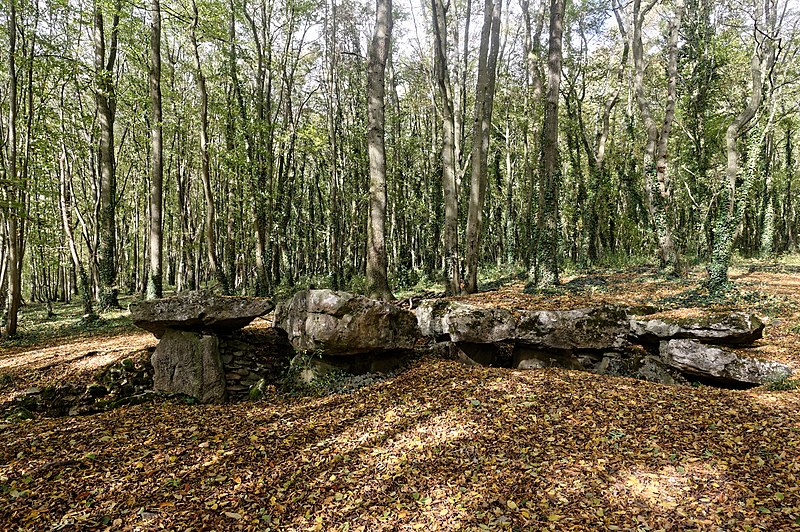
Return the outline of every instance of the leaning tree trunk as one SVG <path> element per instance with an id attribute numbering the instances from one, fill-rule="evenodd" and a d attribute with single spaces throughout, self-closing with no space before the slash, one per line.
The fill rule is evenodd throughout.
<path id="1" fill-rule="evenodd" d="M 483 214 L 487 183 L 487 162 L 495 86 L 497 58 L 499 51 L 499 36 L 502 0 L 486 0 L 485 5 L 484 23 L 482 31 L 478 67 L 471 161 L 470 193 L 467 217 L 465 263 L 466 261 L 465 292 L 472 293 L 477 292 L 477 273 L 480 257 Z"/>
<path id="2" fill-rule="evenodd" d="M 375 299 L 388 300 L 393 298 L 388 282 L 385 237 L 386 203 L 385 108 L 385 69 L 391 42 L 392 20 L 392 0 L 376 0 L 376 23 L 368 60 L 368 129 L 367 134 L 370 176 L 369 201 L 369 216 L 367 232 L 366 291 L 368 296 Z"/>
<path id="3" fill-rule="evenodd" d="M 442 172 L 442 185 L 444 205 L 444 259 L 445 295 L 455 295 L 459 293 L 461 284 L 458 245 L 458 198 L 456 182 L 456 153 L 455 148 L 456 128 L 452 87 L 450 83 L 446 44 L 447 29 L 445 9 L 442 0 L 432 0 L 432 13 L 434 36 L 434 66 L 437 84 L 437 93 L 440 102 L 438 107 L 442 117 L 442 146 L 441 150 Z"/>
<path id="4" fill-rule="evenodd" d="M 540 183 L 539 190 L 537 218 L 537 240 L 534 282 L 537 286 L 557 285 L 559 281 L 559 238 L 560 230 L 558 197 L 559 193 L 560 175 L 558 156 L 558 108 L 561 73 L 563 22 L 565 6 L 565 0 L 551 0 L 548 57 L 547 91 L 542 140 Z"/>
<path id="5" fill-rule="evenodd" d="M 163 237 L 163 156 L 161 82 L 161 16 L 159 0 L 151 0 L 151 54 L 149 78 L 151 103 L 151 173 L 149 245 L 150 251 L 150 267 L 147 282 L 146 299 L 156 299 L 162 297 L 163 285 L 162 265 Z"/>
<path id="6" fill-rule="evenodd" d="M 201 163 L 201 176 L 206 204 L 205 223 L 205 236 L 209 263 L 211 271 L 223 294 L 227 295 L 230 290 L 225 270 L 221 267 L 217 253 L 216 220 L 214 196 L 211 184 L 208 144 L 208 95 L 205 77 L 202 70 L 197 39 L 197 29 L 199 22 L 199 17 L 196 2 L 192 0 L 193 15 L 191 32 L 190 36 L 193 52 L 196 81 L 200 99 L 199 117 L 200 121 L 200 130 L 199 134 Z"/>

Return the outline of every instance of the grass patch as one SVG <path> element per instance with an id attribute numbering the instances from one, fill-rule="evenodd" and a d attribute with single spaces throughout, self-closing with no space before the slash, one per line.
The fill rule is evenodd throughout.
<path id="1" fill-rule="evenodd" d="M 101 313 L 97 320 L 87 321 L 83 320 L 83 307 L 77 300 L 71 303 L 52 302 L 52 309 L 55 316 L 48 316 L 48 307 L 43 303 L 28 303 L 21 308 L 19 318 L 19 328 L 17 336 L 0 338 L 0 348 L 18 348 L 35 346 L 61 339 L 90 336 L 113 335 L 137 330 L 130 319 L 127 307 L 133 298 L 128 297 L 121 300 L 122 309 L 114 310 Z"/>

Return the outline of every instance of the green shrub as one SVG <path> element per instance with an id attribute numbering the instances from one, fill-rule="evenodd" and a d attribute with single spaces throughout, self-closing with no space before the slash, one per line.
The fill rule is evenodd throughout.
<path id="1" fill-rule="evenodd" d="M 795 390 L 800 389 L 800 379 L 791 379 L 788 377 L 769 382 L 765 386 L 766 389 L 772 391 L 784 391 Z"/>

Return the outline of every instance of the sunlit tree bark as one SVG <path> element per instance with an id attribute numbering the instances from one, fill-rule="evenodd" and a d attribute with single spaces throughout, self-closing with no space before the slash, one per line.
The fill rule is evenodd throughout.
<path id="1" fill-rule="evenodd" d="M 368 89 L 368 127 L 367 134 L 370 175 L 369 198 L 369 213 L 367 231 L 366 290 L 368 296 L 376 299 L 389 300 L 393 298 L 388 282 L 387 267 L 387 256 L 385 240 L 386 202 L 385 103 L 385 76 L 386 64 L 391 45 L 392 19 L 392 0 L 376 0 L 376 23 L 367 65 L 368 71 L 367 83 Z"/>

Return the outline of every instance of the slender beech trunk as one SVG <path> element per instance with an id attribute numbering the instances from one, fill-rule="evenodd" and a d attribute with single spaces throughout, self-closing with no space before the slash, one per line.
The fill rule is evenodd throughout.
<path id="1" fill-rule="evenodd" d="M 782 246 L 780 251 L 792 251 L 796 249 L 797 245 L 795 233 L 794 214 L 793 204 L 792 200 L 794 191 L 792 187 L 792 183 L 794 176 L 794 165 L 792 136 L 793 132 L 791 123 L 788 123 L 786 132 L 784 154 L 784 165 L 786 176 L 786 180 L 782 213 Z"/>
<path id="2" fill-rule="evenodd" d="M 465 263 L 466 261 L 465 284 L 465 292 L 470 293 L 477 292 L 477 272 L 480 259 L 483 212 L 487 183 L 487 162 L 495 86 L 497 58 L 499 51 L 499 34 L 501 19 L 502 0 L 486 0 L 478 66 L 471 164 L 470 194 L 467 217 Z"/>
<path id="3" fill-rule="evenodd" d="M 17 149 L 18 84 L 16 62 L 16 35 L 17 31 L 16 0 L 9 0 L 8 30 L 9 40 L 8 51 L 9 91 L 8 96 L 9 104 L 7 152 L 8 162 L 7 183 L 8 212 L 6 221 L 8 250 L 6 258 L 7 262 L 8 296 L 6 320 L 6 335 L 11 336 L 16 335 L 18 327 L 18 315 L 22 298 L 22 275 L 21 260 L 23 251 L 19 228 L 19 192 L 23 185 L 18 182 Z"/>
<path id="4" fill-rule="evenodd" d="M 523 156 L 522 169 L 524 182 L 527 186 L 527 194 L 523 223 L 523 233 L 526 244 L 523 254 L 526 268 L 530 269 L 535 253 L 535 225 L 533 221 L 533 216 L 535 203 L 534 198 L 536 189 L 534 155 L 536 151 L 536 142 L 539 136 L 537 119 L 543 86 L 543 81 L 540 69 L 540 44 L 544 23 L 544 15 L 547 0 L 540 0 L 535 16 L 535 20 L 532 20 L 529 0 L 520 0 L 524 24 L 523 45 L 523 51 L 526 58 L 525 65 L 525 86 L 523 106 L 525 114 L 522 133 L 523 139 Z"/>
<path id="5" fill-rule="evenodd" d="M 338 83 L 337 72 L 338 66 L 337 33 L 338 25 L 336 0 L 326 0 L 325 27 L 326 43 L 325 47 L 327 56 L 326 67 L 326 103 L 330 169 L 330 204 L 329 211 L 330 215 L 329 234 L 329 265 L 332 289 L 341 289 L 343 284 L 342 245 L 342 218 L 340 214 L 341 203 L 340 196 L 339 156 L 340 148 L 338 136 L 337 119 L 339 105 L 338 96 Z"/>
<path id="6" fill-rule="evenodd" d="M 737 143 L 739 139 L 747 130 L 750 123 L 755 117 L 763 101 L 765 77 L 772 69 L 775 58 L 773 42 L 777 6 L 772 2 L 766 2 L 769 8 L 766 12 L 763 1 L 755 0 L 754 7 L 753 53 L 751 59 L 751 90 L 749 98 L 743 110 L 731 121 L 726 130 L 726 143 L 727 161 L 725 177 L 720 195 L 721 205 L 719 217 L 717 221 L 711 261 L 709 268 L 709 289 L 715 293 L 724 292 L 728 286 L 728 273 L 736 232 L 743 218 L 753 177 L 746 175 L 742 187 L 737 192 L 737 180 L 739 176 L 739 153 Z M 750 142 L 755 141 L 756 135 Z"/>
<path id="7" fill-rule="evenodd" d="M 367 230 L 366 291 L 369 297 L 384 300 L 394 299 L 388 284 L 385 236 L 386 208 L 387 201 L 386 184 L 385 124 L 385 74 L 387 59 L 391 45 L 392 19 L 392 0 L 376 0 L 376 23 L 371 46 L 368 55 L 367 76 L 368 98 L 368 126 L 367 135 L 370 177 L 369 194 L 369 215 Z"/>
<path id="8" fill-rule="evenodd" d="M 207 254 L 212 275 L 218 284 L 222 293 L 227 295 L 230 291 L 228 280 L 224 268 L 220 265 L 217 250 L 215 200 L 211 184 L 210 167 L 210 159 L 208 147 L 208 95 L 205 76 L 202 69 L 197 38 L 197 32 L 199 21 L 198 11 L 196 2 L 192 0 L 192 24 L 190 36 L 193 52 L 196 82 L 200 100 L 199 118 L 200 122 L 199 141 L 201 160 L 201 177 L 206 205 L 205 220 L 205 237 L 207 249 Z"/>
<path id="9" fill-rule="evenodd" d="M 656 3 L 652 1 L 642 9 L 640 0 L 633 0 L 633 32 L 632 49 L 634 64 L 634 89 L 637 103 L 643 119 L 647 135 L 644 156 L 645 185 L 648 201 L 648 206 L 655 231 L 662 268 L 670 268 L 673 274 L 681 274 L 683 268 L 674 241 L 671 191 L 668 172 L 668 142 L 675 113 L 677 70 L 678 40 L 684 8 L 683 0 L 676 0 L 674 13 L 669 22 L 667 74 L 667 92 L 664 104 L 664 117 L 659 126 L 654 118 L 651 105 L 646 96 L 644 86 L 645 67 L 643 45 L 643 26 L 645 17 Z"/>
<path id="10" fill-rule="evenodd" d="M 254 218 L 256 283 L 255 290 L 256 296 L 264 296 L 269 293 L 270 283 L 267 271 L 268 255 L 267 249 L 269 230 L 267 226 L 267 204 L 272 194 L 267 183 L 272 179 L 268 174 L 267 159 L 263 153 L 260 133 L 254 134 L 247 125 L 249 121 L 246 111 L 238 76 L 237 57 L 235 42 L 236 19 L 233 0 L 230 0 L 230 36 L 231 40 L 230 53 L 232 83 L 244 132 L 251 177 L 251 199 Z M 242 10 L 248 21 L 252 34 L 257 58 L 256 79 L 256 116 L 260 125 L 264 120 L 264 100 L 270 96 L 265 96 L 266 61 L 265 54 L 265 45 L 253 17 L 249 12 L 248 6 L 244 3 Z M 256 131 L 261 131 L 264 127 L 258 127 Z"/>
<path id="11" fill-rule="evenodd" d="M 565 0 L 551 0 L 550 9 L 547 86 L 541 153 L 541 165 L 537 217 L 537 249 L 533 281 L 538 286 L 558 285 L 559 281 L 559 252 L 560 218 L 558 200 L 561 177 L 560 173 L 558 151 L 558 114 L 559 92 L 561 77 L 563 23 L 565 5 Z"/>
<path id="12" fill-rule="evenodd" d="M 458 243 L 458 197 L 456 181 L 457 162 L 455 148 L 456 127 L 454 111 L 453 90 L 450 82 L 446 43 L 447 33 L 446 13 L 442 0 L 432 0 L 432 15 L 434 35 L 434 67 L 437 81 L 438 109 L 442 119 L 442 146 L 441 150 L 442 172 L 442 186 L 445 212 L 443 232 L 444 236 L 444 264 L 445 292 L 447 296 L 459 294 L 461 285 Z"/>
<path id="13" fill-rule="evenodd" d="M 151 0 L 151 51 L 149 81 L 149 85 L 151 104 L 151 174 L 149 239 L 150 265 L 147 283 L 146 295 L 147 299 L 156 299 L 162 297 L 163 285 L 162 260 L 163 244 L 163 139 L 161 89 L 161 15 L 160 0 Z"/>
<path id="14" fill-rule="evenodd" d="M 91 289 L 87 272 L 80 257 L 74 236 L 71 213 L 72 209 L 71 189 L 70 184 L 71 178 L 70 165 L 66 148 L 62 142 L 62 151 L 59 161 L 59 206 L 61 214 L 62 225 L 67 242 L 73 267 L 77 273 L 79 283 L 78 285 L 79 293 L 83 308 L 83 321 L 93 321 L 96 317 L 93 307 Z"/>
<path id="15" fill-rule="evenodd" d="M 99 240 L 98 253 L 100 284 L 100 309 L 119 308 L 117 283 L 116 228 L 116 198 L 117 192 L 115 166 L 114 126 L 116 106 L 116 97 L 113 77 L 118 48 L 118 30 L 121 5 L 121 0 L 115 0 L 112 26 L 107 59 L 105 37 L 104 18 L 101 5 L 96 2 L 94 9 L 94 35 L 95 99 L 100 126 L 100 187 Z"/>

